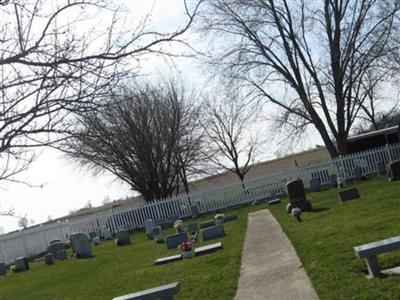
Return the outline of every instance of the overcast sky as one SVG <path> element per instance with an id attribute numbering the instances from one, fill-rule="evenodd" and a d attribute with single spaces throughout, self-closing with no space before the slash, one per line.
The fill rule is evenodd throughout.
<path id="1" fill-rule="evenodd" d="M 114 175 L 100 175 L 94 176 L 90 173 L 80 169 L 77 165 L 66 159 L 62 153 L 52 149 L 42 149 L 39 157 L 26 172 L 17 179 L 27 182 L 32 185 L 43 187 L 32 187 L 22 184 L 2 183 L 0 193 L 0 211 L 13 207 L 17 216 L 26 216 L 36 224 L 46 221 L 49 217 L 53 219 L 67 214 L 71 211 L 84 207 L 89 202 L 94 206 L 98 206 L 106 199 L 115 200 L 132 196 L 133 194 L 128 185 L 115 180 Z M 171 30 L 185 21 L 183 1 L 179 0 L 160 0 L 156 1 L 146 0 L 119 0 L 130 9 L 130 17 L 134 16 L 137 20 L 151 11 L 151 21 L 154 28 L 159 29 Z M 177 73 L 190 85 L 201 89 L 207 79 L 207 86 L 217 85 L 206 78 L 197 62 L 193 60 L 180 58 L 174 62 L 178 68 Z M 142 73 L 150 75 L 161 71 L 166 73 L 170 72 L 171 64 L 166 64 L 163 58 L 152 58 L 142 63 Z M 18 229 L 18 219 L 13 217 L 0 217 L 0 230 L 7 232 Z M 268 153 L 261 153 L 261 157 L 270 157 L 278 154 L 269 141 Z M 318 139 L 311 138 L 304 146 L 318 143 Z M 265 128 L 262 128 L 263 132 L 262 140 L 266 138 Z M 179 52 L 183 49 L 179 47 L 171 50 Z M 188 1 L 193 4 L 197 1 Z M 196 39 L 195 34 L 191 38 Z"/>

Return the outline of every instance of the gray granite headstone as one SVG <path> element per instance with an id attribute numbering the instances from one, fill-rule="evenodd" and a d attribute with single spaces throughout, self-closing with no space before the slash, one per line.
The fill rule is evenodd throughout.
<path id="1" fill-rule="evenodd" d="M 215 225 L 217 226 L 210 227 L 202 231 L 202 237 L 203 241 L 211 240 L 212 239 L 225 236 L 225 232 L 224 227 L 223 225 Z"/>
<path id="2" fill-rule="evenodd" d="M 392 181 L 396 180 L 400 180 L 400 160 L 396 161 L 394 161 L 390 163 L 388 167 L 389 171 L 389 179 Z"/>
<path id="3" fill-rule="evenodd" d="M 121 229 L 116 232 L 116 234 L 115 241 L 116 245 L 120 246 L 127 245 L 131 243 L 131 237 L 129 231 L 128 231 L 125 229 Z"/>
<path id="4" fill-rule="evenodd" d="M 91 241 L 92 241 L 92 243 L 96 246 L 100 245 L 101 243 L 100 237 L 96 236 L 94 237 L 93 237 Z"/>
<path id="5" fill-rule="evenodd" d="M 318 178 L 312 178 L 310 181 L 310 185 L 311 189 L 313 192 L 320 191 L 321 189 L 321 180 Z"/>
<path id="6" fill-rule="evenodd" d="M 166 239 L 166 244 L 168 249 L 174 249 L 178 247 L 181 243 L 187 240 L 187 236 L 185 232 L 184 232 L 169 236 Z"/>
<path id="7" fill-rule="evenodd" d="M 154 221 L 151 219 L 147 219 L 144 224 L 145 228 L 145 232 L 148 237 L 151 237 L 152 233 L 152 230 L 155 225 Z"/>
<path id="8" fill-rule="evenodd" d="M 151 233 L 154 239 L 157 243 L 161 243 L 165 242 L 165 239 L 161 226 L 154 226 L 152 229 L 152 233 Z"/>
<path id="9" fill-rule="evenodd" d="M 2 276 L 6 275 L 7 271 L 6 264 L 4 262 L 0 262 L 0 276 Z"/>
<path id="10" fill-rule="evenodd" d="M 87 235 L 81 232 L 77 232 L 79 233 L 74 233 L 70 235 L 70 239 L 72 248 L 77 258 L 88 258 L 92 257 L 91 247 L 89 239 Z"/>
<path id="11" fill-rule="evenodd" d="M 15 270 L 16 272 L 20 272 L 29 270 L 29 264 L 26 258 L 24 257 L 19 257 L 15 259 Z"/>
<path id="12" fill-rule="evenodd" d="M 112 234 L 110 230 L 106 229 L 102 231 L 102 235 L 105 240 L 112 240 Z"/>

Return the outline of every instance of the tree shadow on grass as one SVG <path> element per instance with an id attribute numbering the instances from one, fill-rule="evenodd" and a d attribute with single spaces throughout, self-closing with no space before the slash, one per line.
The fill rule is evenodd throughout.
<path id="1" fill-rule="evenodd" d="M 319 208 L 313 208 L 311 212 L 310 210 L 311 213 L 316 213 L 325 211 L 329 210 L 329 208 L 323 207 Z"/>

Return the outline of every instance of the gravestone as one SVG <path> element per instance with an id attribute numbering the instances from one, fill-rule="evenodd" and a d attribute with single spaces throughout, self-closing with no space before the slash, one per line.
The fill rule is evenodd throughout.
<path id="1" fill-rule="evenodd" d="M 310 181 L 310 183 L 311 191 L 316 192 L 321 190 L 321 180 L 318 178 L 312 178 Z"/>
<path id="2" fill-rule="evenodd" d="M 15 272 L 20 272 L 29 270 L 29 264 L 26 258 L 24 257 L 19 257 L 15 259 Z"/>
<path id="3" fill-rule="evenodd" d="M 112 234 L 110 230 L 106 229 L 102 232 L 103 239 L 104 238 L 106 240 L 112 240 Z"/>
<path id="4" fill-rule="evenodd" d="M 5 263 L 4 262 L 0 262 L 0 276 L 2 276 L 6 275 L 7 271 L 7 268 Z"/>
<path id="5" fill-rule="evenodd" d="M 237 220 L 238 218 L 238 216 L 236 215 L 228 215 L 230 216 L 225 216 L 224 220 L 224 224 L 225 223 Z"/>
<path id="6" fill-rule="evenodd" d="M 188 233 L 191 234 L 191 235 L 199 232 L 199 227 L 197 223 L 192 223 L 188 225 Z"/>
<path id="7" fill-rule="evenodd" d="M 62 241 L 58 239 L 57 239 L 50 241 L 50 243 L 48 244 L 52 245 L 56 243 L 61 243 Z"/>
<path id="8" fill-rule="evenodd" d="M 311 211 L 312 207 L 311 203 L 307 200 L 306 201 L 306 196 L 303 183 L 301 179 L 296 179 L 298 180 L 293 180 L 286 183 L 286 186 L 290 204 L 287 209 L 290 215 L 291 211 L 294 207 L 298 207 L 299 208 L 303 211 Z"/>
<path id="9" fill-rule="evenodd" d="M 181 243 L 186 241 L 187 240 L 187 236 L 185 232 L 184 232 L 169 236 L 166 239 L 166 244 L 168 249 L 176 249 Z"/>
<path id="10" fill-rule="evenodd" d="M 376 167 L 377 165 L 378 174 L 381 175 L 385 175 L 386 173 L 386 167 L 384 162 L 383 161 L 379 161 L 378 163 L 377 161 Z"/>
<path id="11" fill-rule="evenodd" d="M 127 245 L 131 243 L 131 237 L 129 231 L 125 229 L 121 229 L 116 232 L 115 240 L 115 244 L 119 246 Z"/>
<path id="12" fill-rule="evenodd" d="M 93 238 L 97 236 L 96 232 L 89 232 L 89 239 L 91 242 Z"/>
<path id="13" fill-rule="evenodd" d="M 389 175 L 389 180 L 393 181 L 396 180 L 400 180 L 400 160 L 396 161 L 394 161 L 390 163 L 388 167 Z"/>
<path id="14" fill-rule="evenodd" d="M 174 221 L 170 220 L 160 220 L 154 223 L 155 226 L 161 226 L 162 229 L 172 228 L 174 224 Z"/>
<path id="15" fill-rule="evenodd" d="M 56 241 L 52 241 L 53 243 L 52 242 L 48 248 L 47 247 L 47 252 L 51 253 L 54 256 L 52 257 L 56 257 L 56 253 L 61 250 L 64 250 L 65 248 L 65 244 L 61 242 Z"/>
<path id="16" fill-rule="evenodd" d="M 330 183 L 331 187 L 337 187 L 337 176 L 336 174 L 332 174 L 331 176 L 330 174 Z"/>
<path id="17" fill-rule="evenodd" d="M 210 221 L 205 221 L 200 223 L 200 228 L 207 228 L 213 226 L 215 226 L 215 220 L 208 220 Z"/>
<path id="18" fill-rule="evenodd" d="M 65 249 L 57 251 L 57 252 L 55 256 L 56 259 L 59 260 L 66 260 L 68 258 L 67 253 Z"/>
<path id="19" fill-rule="evenodd" d="M 165 238 L 163 233 L 162 230 L 161 226 L 154 226 L 152 229 L 152 230 L 151 234 L 154 239 L 157 243 L 163 243 L 165 242 Z"/>
<path id="20" fill-rule="evenodd" d="M 202 237 L 203 241 L 211 240 L 212 239 L 225 236 L 225 232 L 224 227 L 223 225 L 217 225 L 203 230 L 202 233 Z"/>
<path id="21" fill-rule="evenodd" d="M 281 203 L 281 199 L 280 198 L 276 198 L 268 201 L 268 205 L 271 206 L 276 205 Z"/>
<path id="22" fill-rule="evenodd" d="M 197 205 L 192 205 L 190 208 L 192 216 L 193 218 L 194 216 L 194 218 L 199 216 L 200 214 L 200 213 L 199 209 Z"/>
<path id="23" fill-rule="evenodd" d="M 77 232 L 79 233 L 72 233 L 70 236 L 71 245 L 74 252 L 77 258 L 88 258 L 92 257 L 91 247 L 89 239 L 87 235 L 81 232 Z"/>
<path id="24" fill-rule="evenodd" d="M 183 221 L 179 219 L 175 221 L 174 224 L 174 228 L 176 229 L 176 233 L 180 233 L 184 232 Z"/>
<path id="25" fill-rule="evenodd" d="M 353 188 L 349 188 L 344 190 L 341 190 L 338 192 L 340 199 L 342 202 L 354 199 L 360 198 L 360 195 L 358 191 L 354 186 Z"/>
<path id="26" fill-rule="evenodd" d="M 355 179 L 359 181 L 364 179 L 364 176 L 363 176 L 361 167 L 358 166 L 354 168 L 353 171 Z"/>
<path id="27" fill-rule="evenodd" d="M 97 246 L 101 244 L 100 238 L 97 236 L 96 236 L 92 238 L 92 243 L 96 246 Z"/>
<path id="28" fill-rule="evenodd" d="M 44 263 L 47 265 L 51 265 L 55 263 L 53 254 L 49 253 L 47 253 L 44 257 Z"/>
<path id="29" fill-rule="evenodd" d="M 147 236 L 151 238 L 152 234 L 152 230 L 155 225 L 154 221 L 151 219 L 147 219 L 144 224 L 145 228 L 145 232 Z"/>

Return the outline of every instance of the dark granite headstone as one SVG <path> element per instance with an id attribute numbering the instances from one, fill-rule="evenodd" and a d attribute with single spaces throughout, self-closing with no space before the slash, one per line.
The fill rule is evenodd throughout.
<path id="1" fill-rule="evenodd" d="M 200 228 L 207 228 L 213 226 L 215 226 L 215 220 L 208 220 L 210 221 L 205 221 L 200 223 Z"/>
<path id="2" fill-rule="evenodd" d="M 321 189 L 321 180 L 318 178 L 312 178 L 310 181 L 310 183 L 311 191 L 316 192 L 316 191 L 320 191 Z"/>
<path id="3" fill-rule="evenodd" d="M 378 174 L 381 175 L 385 175 L 386 173 L 386 167 L 384 162 L 382 161 L 378 161 L 376 165 L 377 165 Z"/>
<path id="4" fill-rule="evenodd" d="M 166 239 L 166 244 L 168 249 L 175 249 L 183 242 L 187 240 L 187 236 L 185 232 L 184 232 L 169 236 Z"/>
<path id="5" fill-rule="evenodd" d="M 44 263 L 47 265 L 51 265 L 55 263 L 53 254 L 49 253 L 47 253 L 44 257 Z"/>
<path id="6" fill-rule="evenodd" d="M 125 229 L 121 229 L 116 232 L 115 240 L 115 244 L 119 246 L 127 245 L 131 243 L 131 237 L 129 231 Z"/>
<path id="7" fill-rule="evenodd" d="M 303 211 L 311 211 L 312 207 L 311 203 L 307 200 L 306 201 L 306 196 L 303 183 L 301 179 L 296 179 L 298 180 L 294 180 L 287 182 L 286 186 L 290 204 L 290 207 L 288 208 L 290 214 L 292 208 L 297 207 L 301 209 Z"/>
<path id="8" fill-rule="evenodd" d="M 0 262 L 0 276 L 2 276 L 6 275 L 7 271 L 7 270 L 6 266 L 4 262 Z"/>
<path id="9" fill-rule="evenodd" d="M 230 216 L 225 216 L 224 220 L 224 224 L 225 223 L 239 219 L 238 218 L 238 216 L 236 215 L 228 215 Z"/>
<path id="10" fill-rule="evenodd" d="M 47 251 L 53 255 L 53 257 L 56 257 L 56 253 L 61 250 L 64 250 L 65 248 L 65 244 L 61 242 L 59 242 L 51 241 L 54 243 L 51 243 L 49 247 L 48 246 Z"/>
<path id="11" fill-rule="evenodd" d="M 66 260 L 67 258 L 67 253 L 65 249 L 64 249 L 57 251 L 57 252 L 55 256 L 56 259 L 59 260 Z"/>
<path id="12" fill-rule="evenodd" d="M 360 195 L 358 191 L 354 186 L 353 188 L 349 188 L 347 189 L 341 190 L 338 192 L 340 199 L 342 202 L 358 198 L 360 198 Z"/>
<path id="13" fill-rule="evenodd" d="M 202 233 L 202 237 L 203 241 L 205 241 L 220 237 L 224 237 L 225 235 L 224 225 L 217 225 L 203 230 Z"/>
<path id="14" fill-rule="evenodd" d="M 356 180 L 363 180 L 364 178 L 364 176 L 363 176 L 361 167 L 355 167 L 353 170 L 354 176 Z"/>
<path id="15" fill-rule="evenodd" d="M 55 243 L 61 243 L 61 240 L 60 239 L 56 239 L 49 242 L 51 243 L 48 244 L 53 245 Z"/>
<path id="16" fill-rule="evenodd" d="M 336 174 L 332 174 L 331 176 L 330 174 L 330 183 L 331 187 L 337 187 L 337 176 Z"/>
<path id="17" fill-rule="evenodd" d="M 29 265 L 28 260 L 24 257 L 19 257 L 15 259 L 15 270 L 16 272 L 20 272 L 29 270 Z"/>
<path id="18" fill-rule="evenodd" d="M 87 235 L 81 232 L 77 232 L 79 233 L 72 233 L 70 236 L 71 245 L 74 252 L 77 258 L 88 258 L 92 257 L 91 247 L 89 239 Z"/>
<path id="19" fill-rule="evenodd" d="M 191 234 L 198 233 L 199 231 L 199 227 L 197 223 L 192 223 L 188 225 L 188 233 Z"/>
<path id="20" fill-rule="evenodd" d="M 191 211 L 192 217 L 197 217 L 201 214 L 200 213 L 199 209 L 197 205 L 193 205 L 190 207 Z"/>
<path id="21" fill-rule="evenodd" d="M 388 167 L 389 171 L 389 179 L 392 181 L 396 180 L 400 180 L 400 160 L 396 161 L 394 161 L 390 163 Z"/>

